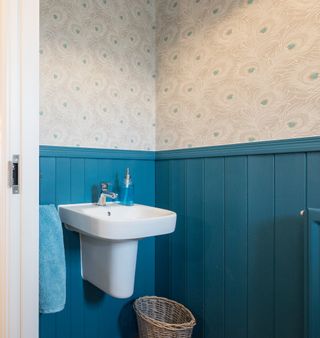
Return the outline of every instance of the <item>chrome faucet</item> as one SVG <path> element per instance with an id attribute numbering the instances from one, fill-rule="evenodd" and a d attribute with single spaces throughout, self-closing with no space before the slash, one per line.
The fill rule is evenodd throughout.
<path id="1" fill-rule="evenodd" d="M 109 184 L 104 182 L 102 182 L 101 185 L 101 193 L 97 204 L 100 206 L 105 206 L 106 204 L 106 200 L 108 197 L 114 200 L 118 197 L 118 194 L 115 193 L 108 190 Z"/>

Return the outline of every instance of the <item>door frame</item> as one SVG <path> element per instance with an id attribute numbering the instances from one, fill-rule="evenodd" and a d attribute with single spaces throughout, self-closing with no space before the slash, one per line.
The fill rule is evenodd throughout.
<path id="1" fill-rule="evenodd" d="M 39 200 L 39 67 L 39 0 L 0 0 L 0 135 L 0 149 L 1 153 L 0 174 L 0 336 L 6 338 L 38 338 L 39 314 L 38 308 L 39 300 L 39 232 L 38 210 Z M 20 194 L 14 195 L 8 185 L 8 163 L 12 158 L 12 154 L 19 154 L 20 158 L 19 169 L 19 176 Z"/>

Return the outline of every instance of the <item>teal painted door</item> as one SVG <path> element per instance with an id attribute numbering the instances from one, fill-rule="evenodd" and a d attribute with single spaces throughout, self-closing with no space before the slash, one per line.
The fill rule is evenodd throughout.
<path id="1" fill-rule="evenodd" d="M 320 209 L 310 208 L 305 211 L 305 286 L 305 338 L 316 338 L 320 337 Z"/>

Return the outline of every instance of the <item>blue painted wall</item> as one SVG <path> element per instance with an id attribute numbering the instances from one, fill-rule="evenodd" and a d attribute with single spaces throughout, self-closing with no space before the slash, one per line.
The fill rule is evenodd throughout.
<path id="1" fill-rule="evenodd" d="M 156 293 L 183 303 L 191 309 L 198 322 L 194 337 L 211 338 L 304 338 L 304 224 L 299 212 L 307 207 L 320 207 L 320 146 L 319 137 L 302 140 L 279 141 L 220 147 L 158 152 L 156 156 L 156 206 L 175 210 L 178 215 L 177 229 L 173 235 L 160 237 L 156 239 Z"/>
<path id="2" fill-rule="evenodd" d="M 104 294 L 81 278 L 80 267 L 79 238 L 77 234 L 64 230 L 67 267 L 67 303 L 64 311 L 53 315 L 40 315 L 40 338 L 47 338 L 124 338 L 138 337 L 135 319 L 132 309 L 132 299 L 142 295 L 154 294 L 155 259 L 154 255 L 155 249 L 154 239 L 150 238 L 139 242 L 135 292 L 131 299 L 123 300 L 118 300 Z M 155 185 L 154 153 L 147 152 L 112 151 L 76 148 L 46 147 L 41 147 L 40 170 L 40 204 L 47 204 L 52 203 L 57 205 L 68 203 L 91 202 L 96 199 L 96 187 L 102 181 L 112 182 L 117 186 L 117 178 L 122 179 L 126 167 L 130 167 L 135 185 L 135 201 L 149 205 L 154 205 Z"/>

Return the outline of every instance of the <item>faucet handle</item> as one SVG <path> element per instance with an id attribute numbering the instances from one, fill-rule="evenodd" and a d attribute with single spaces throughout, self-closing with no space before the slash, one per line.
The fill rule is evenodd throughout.
<path id="1" fill-rule="evenodd" d="M 105 182 L 101 182 L 101 186 L 100 184 L 101 188 L 102 193 L 103 192 L 106 192 L 108 189 L 109 184 Z"/>

